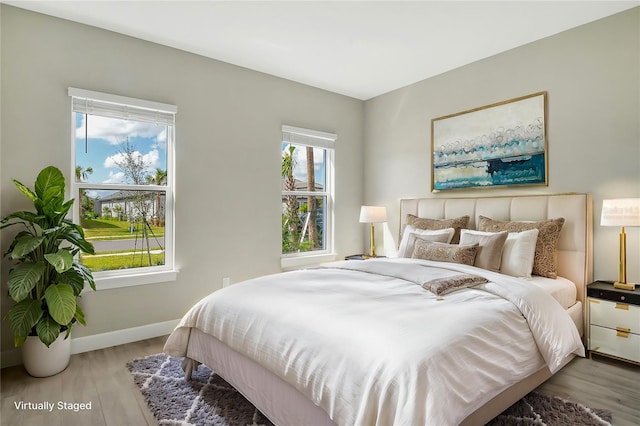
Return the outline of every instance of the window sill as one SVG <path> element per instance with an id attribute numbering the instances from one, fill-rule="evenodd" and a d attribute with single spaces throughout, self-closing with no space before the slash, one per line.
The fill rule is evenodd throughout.
<path id="1" fill-rule="evenodd" d="M 105 273 L 104 274 L 98 273 L 94 274 L 94 278 L 97 291 L 136 286 L 173 281 L 177 279 L 178 270 L 165 270 L 161 271 L 155 271 L 135 273 L 120 275 Z M 86 286 L 82 293 L 93 291 L 90 287 Z"/>
<path id="2" fill-rule="evenodd" d="M 310 255 L 299 256 L 285 257 L 281 258 L 281 268 L 284 270 L 289 270 L 298 269 L 309 266 L 317 265 L 326 262 L 336 261 L 336 253 L 322 253 L 324 254 Z"/>

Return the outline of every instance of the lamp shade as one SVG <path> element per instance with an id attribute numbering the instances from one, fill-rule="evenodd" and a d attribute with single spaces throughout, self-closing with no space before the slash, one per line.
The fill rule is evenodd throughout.
<path id="1" fill-rule="evenodd" d="M 379 223 L 387 221 L 387 215 L 385 207 L 375 206 L 362 206 L 361 208 L 359 222 L 362 223 Z"/>
<path id="2" fill-rule="evenodd" d="M 603 200 L 603 204 L 601 218 L 601 226 L 611 226 L 632 227 L 636 227 L 640 226 L 640 198 L 626 198 L 624 199 L 613 199 Z"/>

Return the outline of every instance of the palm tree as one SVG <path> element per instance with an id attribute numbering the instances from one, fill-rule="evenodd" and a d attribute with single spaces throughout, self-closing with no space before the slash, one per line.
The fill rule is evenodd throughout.
<path id="1" fill-rule="evenodd" d="M 148 184 L 161 186 L 162 185 L 166 185 L 167 181 L 167 171 L 156 167 L 155 175 L 147 175 L 146 178 Z M 159 225 L 164 218 L 161 200 L 161 194 L 158 190 L 156 193 L 156 211 L 157 221 L 156 225 Z"/>
<path id="2" fill-rule="evenodd" d="M 117 220 L 118 220 L 122 221 L 124 217 L 124 211 L 122 206 L 120 205 L 115 205 L 113 208 L 113 210 L 116 216 Z"/>
<path id="3" fill-rule="evenodd" d="M 155 173 L 154 175 L 146 175 L 147 183 L 155 185 L 166 185 L 167 179 L 167 171 L 159 168 L 156 168 Z"/>
<path id="4" fill-rule="evenodd" d="M 87 167 L 86 169 L 81 166 L 76 166 L 75 171 L 76 182 L 82 182 L 86 180 L 93 172 L 94 171 L 92 167 Z"/>
<path id="5" fill-rule="evenodd" d="M 78 165 L 75 169 L 75 174 L 76 182 L 82 182 L 86 180 L 94 171 L 92 167 L 83 168 L 82 166 Z M 84 189 L 79 189 L 80 207 L 80 216 L 85 217 L 86 210 L 88 206 L 92 206 L 92 203 L 89 203 L 89 200 L 87 200 L 86 193 Z"/>
<path id="6" fill-rule="evenodd" d="M 287 195 L 285 198 L 285 213 L 283 219 L 283 252 L 288 252 L 295 251 L 296 246 L 296 236 L 299 230 L 298 205 L 296 195 Z M 289 144 L 288 150 L 282 152 L 282 169 L 283 189 L 286 191 L 295 191 L 295 179 L 293 173 L 295 166 L 295 159 L 294 154 L 296 147 Z"/>
<path id="7" fill-rule="evenodd" d="M 307 212 L 309 220 L 308 223 L 309 240 L 314 250 L 318 245 L 318 239 L 316 225 L 316 215 L 317 211 L 316 204 L 316 198 L 313 196 L 308 196 L 307 201 L 308 207 Z M 314 158 L 314 147 L 306 147 L 307 163 L 307 178 L 308 180 L 307 191 L 315 191 L 315 181 Z"/>

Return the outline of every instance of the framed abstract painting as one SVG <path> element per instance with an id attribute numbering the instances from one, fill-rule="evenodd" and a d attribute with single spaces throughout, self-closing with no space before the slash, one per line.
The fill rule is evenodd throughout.
<path id="1" fill-rule="evenodd" d="M 546 118 L 547 92 L 537 93 L 433 119 L 431 123 L 432 155 L 432 191 L 467 188 L 481 188 L 518 185 L 547 185 L 547 157 Z"/>

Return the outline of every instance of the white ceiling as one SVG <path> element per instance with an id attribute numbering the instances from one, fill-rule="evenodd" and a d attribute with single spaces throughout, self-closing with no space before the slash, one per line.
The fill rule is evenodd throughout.
<path id="1" fill-rule="evenodd" d="M 639 5 L 640 0 L 628 1 L 368 1 L 289 1 L 285 2 L 257 1 L 2 1 L 8 4 L 129 35 L 364 100 L 522 45 Z"/>

